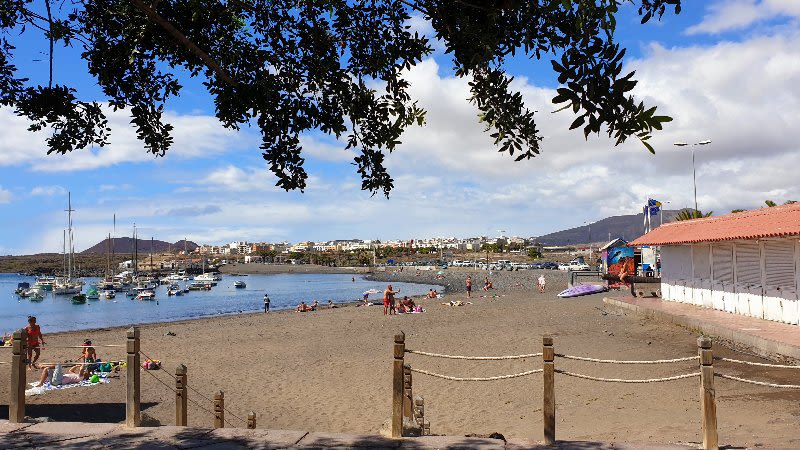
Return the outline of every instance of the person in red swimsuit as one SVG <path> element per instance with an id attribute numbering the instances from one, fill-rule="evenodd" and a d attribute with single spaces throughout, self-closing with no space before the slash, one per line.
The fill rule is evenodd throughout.
<path id="1" fill-rule="evenodd" d="M 25 329 L 27 336 L 27 363 L 32 369 L 40 356 L 40 346 L 45 344 L 40 327 L 36 322 L 36 317 L 32 316 L 28 316 L 28 325 Z"/>

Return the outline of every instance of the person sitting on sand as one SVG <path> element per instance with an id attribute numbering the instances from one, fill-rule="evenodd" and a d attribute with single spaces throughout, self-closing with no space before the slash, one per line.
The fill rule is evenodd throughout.
<path id="1" fill-rule="evenodd" d="M 316 311 L 319 305 L 318 300 L 315 299 L 311 306 L 311 310 L 314 311 Z"/>
<path id="2" fill-rule="evenodd" d="M 488 277 L 485 277 L 484 281 L 484 285 L 483 290 L 486 291 L 493 289 L 493 284 L 489 279 Z"/>
<path id="3" fill-rule="evenodd" d="M 57 386 L 69 384 L 75 384 L 80 382 L 89 378 L 89 371 L 85 370 L 85 366 L 81 365 L 72 366 L 66 373 L 56 369 L 56 365 L 45 365 L 42 369 L 38 387 L 39 386 L 43 386 L 48 379 L 52 385 Z M 56 377 L 52 377 L 54 373 Z"/>
<path id="4" fill-rule="evenodd" d="M 82 345 L 83 349 L 81 354 L 80 361 L 84 363 L 94 363 L 98 361 L 96 351 L 92 344 L 92 340 L 86 339 Z M 91 372 L 94 368 L 96 364 L 92 364 L 85 366 L 87 371 Z"/>
<path id="5" fill-rule="evenodd" d="M 416 306 L 414 301 L 410 298 L 408 296 L 404 296 L 403 300 L 401 302 L 401 307 L 404 313 L 410 313 L 414 311 L 415 306 Z"/>
<path id="6" fill-rule="evenodd" d="M 339 307 L 333 303 L 333 300 L 329 300 L 328 303 L 328 308 L 331 309 Z"/>
<path id="7" fill-rule="evenodd" d="M 433 299 L 437 298 L 437 292 L 433 289 L 429 289 L 429 291 L 427 295 L 428 298 Z"/>

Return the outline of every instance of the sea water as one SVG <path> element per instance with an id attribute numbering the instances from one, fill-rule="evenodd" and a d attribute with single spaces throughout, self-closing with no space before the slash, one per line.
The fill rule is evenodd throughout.
<path id="1" fill-rule="evenodd" d="M 209 291 L 191 291 L 180 296 L 168 296 L 166 286 L 158 286 L 154 301 L 142 301 L 126 296 L 124 292 L 118 292 L 114 299 L 87 300 L 85 304 L 77 305 L 72 304 L 70 295 L 57 296 L 48 291 L 43 300 L 37 301 L 18 297 L 14 292 L 19 282 L 34 284 L 36 278 L 12 274 L 0 274 L 0 334 L 27 326 L 27 315 L 35 315 L 44 333 L 131 325 L 136 324 L 172 321 L 262 311 L 264 294 L 269 294 L 272 310 L 294 309 L 302 300 L 310 304 L 316 299 L 323 308 L 329 300 L 339 303 L 361 300 L 365 291 L 375 289 L 382 293 L 370 295 L 370 301 L 380 301 L 386 283 L 366 280 L 363 276 L 341 274 L 286 274 L 252 275 L 244 277 L 227 276 Z M 423 295 L 436 286 L 423 284 L 392 282 L 394 290 L 400 289 L 402 295 Z M 84 293 L 98 278 L 85 278 Z M 246 288 L 238 289 L 233 286 L 236 280 L 246 281 Z M 181 288 L 188 282 L 179 282 Z"/>

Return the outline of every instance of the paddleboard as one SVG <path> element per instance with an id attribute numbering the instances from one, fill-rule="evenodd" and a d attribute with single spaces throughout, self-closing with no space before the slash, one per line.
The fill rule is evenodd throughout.
<path id="1" fill-rule="evenodd" d="M 558 297 L 565 298 L 575 297 L 580 296 L 593 294 L 607 291 L 608 290 L 606 286 L 597 285 L 593 284 L 583 284 L 566 289 L 557 295 Z"/>

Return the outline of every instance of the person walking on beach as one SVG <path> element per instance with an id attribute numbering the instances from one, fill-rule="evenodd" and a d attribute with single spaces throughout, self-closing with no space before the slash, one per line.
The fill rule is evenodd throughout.
<path id="1" fill-rule="evenodd" d="M 267 293 L 265 293 L 264 298 L 264 311 L 265 313 L 269 312 L 270 304 L 270 299 Z"/>
<path id="2" fill-rule="evenodd" d="M 545 292 L 546 280 L 544 275 L 542 274 L 541 273 L 538 279 L 538 286 L 541 293 L 543 293 Z"/>
<path id="3" fill-rule="evenodd" d="M 472 281 L 471 276 L 468 276 L 466 279 L 466 289 L 468 298 L 471 298 L 472 285 Z"/>
<path id="4" fill-rule="evenodd" d="M 36 368 L 35 364 L 40 356 L 40 346 L 45 344 L 40 327 L 36 322 L 36 316 L 28 316 L 28 323 L 29 325 L 24 328 L 27 334 L 27 362 L 30 368 Z"/>
<path id="5" fill-rule="evenodd" d="M 384 296 L 383 300 L 384 304 L 384 315 L 390 314 L 396 314 L 396 311 L 394 295 L 399 293 L 401 290 L 394 291 L 392 286 L 393 285 L 389 284 L 384 292 Z"/>

